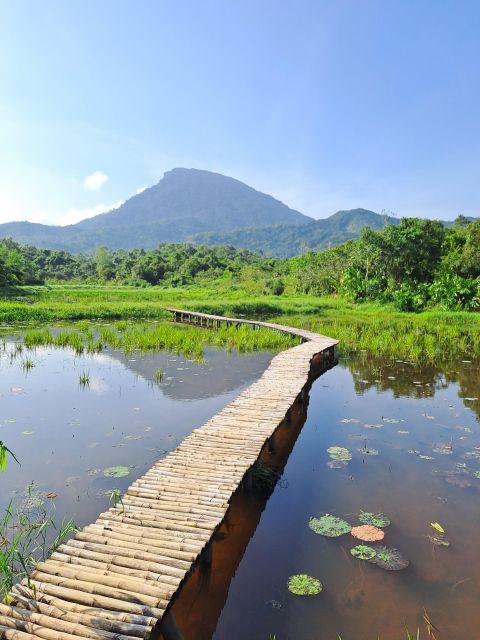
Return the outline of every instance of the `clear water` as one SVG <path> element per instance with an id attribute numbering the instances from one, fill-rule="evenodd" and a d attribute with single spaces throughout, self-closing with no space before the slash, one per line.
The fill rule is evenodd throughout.
<path id="1" fill-rule="evenodd" d="M 423 611 L 438 629 L 437 638 L 476 640 L 480 637 L 480 480 L 473 473 L 480 470 L 480 388 L 480 362 L 457 361 L 444 368 L 417 369 L 408 363 L 396 362 L 388 366 L 367 358 L 343 362 L 323 375 L 312 385 L 305 424 L 298 427 L 298 437 L 285 466 L 281 480 L 268 500 L 243 493 L 236 496 L 228 522 L 214 546 L 212 569 L 199 568 L 187 583 L 173 611 L 188 640 L 270 640 L 347 640 L 405 640 L 405 624 L 414 632 L 419 624 L 423 638 L 428 638 Z M 331 512 L 356 525 L 359 509 L 385 512 L 391 519 L 383 544 L 400 549 L 411 563 L 404 571 L 390 572 L 352 557 L 349 550 L 358 543 L 349 535 L 333 539 L 317 535 L 308 528 L 309 517 Z M 322 580 L 325 589 L 319 596 L 299 597 L 287 591 L 288 577 L 300 573 L 310 574 Z M 336 445 L 350 449 L 353 458 L 345 468 L 330 469 L 327 448 Z M 430 542 L 433 521 L 443 525 L 450 547 L 436 547 Z M 379 450 L 377 456 L 365 456 L 364 448 Z"/>
<path id="2" fill-rule="evenodd" d="M 201 425 L 261 375 L 270 362 L 272 354 L 266 352 L 242 355 L 209 348 L 205 349 L 205 363 L 198 364 L 171 353 L 144 354 L 137 352 L 129 355 L 109 349 L 98 355 L 77 356 L 70 350 L 48 347 L 25 352 L 11 361 L 9 354 L 14 348 L 14 338 L 7 338 L 6 348 L 0 357 L 0 439 L 18 456 L 21 466 L 9 459 L 7 471 L 1 475 L 0 509 L 2 513 L 10 500 L 21 501 L 28 485 L 33 482 L 38 492 L 58 495 L 54 500 L 57 520 L 73 518 L 79 526 L 92 522 L 108 505 L 107 491 L 118 486 L 122 491 L 158 459 L 176 446 L 192 429 Z M 104 476 L 104 469 L 117 465 L 129 467 L 129 476 L 115 479 Z M 89 385 L 82 387 L 78 381 L 83 371 L 90 375 Z M 27 373 L 21 365 L 27 356 L 35 363 Z M 154 382 L 156 369 L 162 369 L 164 376 L 161 383 Z"/>

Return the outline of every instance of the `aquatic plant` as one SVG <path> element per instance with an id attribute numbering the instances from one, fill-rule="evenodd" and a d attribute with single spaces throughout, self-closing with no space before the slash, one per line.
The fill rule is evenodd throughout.
<path id="1" fill-rule="evenodd" d="M 433 522 L 431 523 L 430 523 L 433 529 L 435 529 L 438 533 L 443 534 L 445 534 L 445 529 L 437 522 Z"/>
<path id="2" fill-rule="evenodd" d="M 433 447 L 432 451 L 441 455 L 449 455 L 453 453 L 453 448 L 452 443 L 438 443 Z"/>
<path id="3" fill-rule="evenodd" d="M 23 370 L 27 372 L 31 370 L 34 366 L 33 360 L 32 360 L 28 357 L 23 360 L 22 365 Z"/>
<path id="4" fill-rule="evenodd" d="M 7 453 L 19 464 L 20 464 L 17 458 L 13 452 L 0 440 L 0 471 L 5 472 L 7 465 Z"/>
<path id="5" fill-rule="evenodd" d="M 79 377 L 79 384 L 82 388 L 83 387 L 89 386 L 90 380 L 90 374 L 87 372 L 82 372 Z"/>
<path id="6" fill-rule="evenodd" d="M 358 517 L 359 521 L 363 524 L 372 525 L 379 528 L 383 528 L 390 525 L 390 519 L 384 514 L 379 512 L 375 513 L 371 512 L 367 512 L 360 510 Z"/>
<path id="7" fill-rule="evenodd" d="M 350 461 L 352 459 L 352 455 L 350 451 L 346 448 L 338 446 L 332 446 L 327 449 L 327 452 L 332 459 L 335 460 L 346 462 Z"/>
<path id="8" fill-rule="evenodd" d="M 368 456 L 377 456 L 379 452 L 378 451 L 377 449 L 370 447 L 365 446 L 361 448 L 358 448 L 357 451 L 363 455 Z"/>
<path id="9" fill-rule="evenodd" d="M 120 478 L 128 476 L 130 471 L 128 467 L 124 466 L 115 466 L 109 467 L 104 469 L 103 473 L 105 477 L 112 478 Z"/>
<path id="10" fill-rule="evenodd" d="M 379 541 L 383 539 L 386 533 L 383 530 L 372 525 L 362 525 L 351 528 L 351 535 L 356 538 L 365 541 L 370 542 Z"/>
<path id="11" fill-rule="evenodd" d="M 164 375 L 162 369 L 157 369 L 154 374 L 154 378 L 157 383 L 158 383 L 162 382 Z"/>
<path id="12" fill-rule="evenodd" d="M 372 561 L 376 555 L 376 551 L 371 547 L 367 545 L 357 545 L 350 550 L 351 555 L 358 559 L 368 561 Z"/>
<path id="13" fill-rule="evenodd" d="M 380 567 L 386 570 L 390 570 L 395 571 L 404 569 L 409 566 L 409 561 L 398 549 L 392 548 L 388 548 L 384 546 L 378 546 L 374 548 L 376 555 L 373 561 Z"/>
<path id="14" fill-rule="evenodd" d="M 54 507 L 52 501 L 47 508 L 45 502 L 46 495 L 39 492 L 33 484 L 26 489 L 23 502 L 17 505 L 10 503 L 0 524 L 0 600 L 4 600 L 14 583 L 29 576 L 38 561 L 44 560 L 52 553 L 74 532 L 78 530 L 73 520 L 64 519 L 58 527 L 53 519 Z"/>
<path id="15" fill-rule="evenodd" d="M 352 528 L 350 524 L 346 521 L 330 514 L 326 514 L 318 518 L 312 517 L 309 521 L 309 527 L 317 534 L 327 537 L 337 537 L 351 532 Z"/>
<path id="16" fill-rule="evenodd" d="M 442 535 L 437 535 L 431 534 L 433 535 L 428 535 L 428 537 L 431 543 L 435 546 L 443 546 L 447 547 L 450 546 L 450 542 Z"/>
<path id="17" fill-rule="evenodd" d="M 121 506 L 121 510 L 119 513 L 124 513 L 124 507 L 123 500 L 121 492 L 119 488 L 114 488 L 106 492 L 109 499 L 109 504 L 113 503 L 113 507 L 116 513 L 118 504 L 122 505 Z M 118 476 L 112 476 L 115 477 L 120 477 Z M 112 477 L 111 475 L 107 477 Z"/>
<path id="18" fill-rule="evenodd" d="M 317 578 L 304 574 L 298 574 L 290 577 L 287 584 L 289 591 L 296 595 L 317 595 L 322 591 L 323 587 L 322 583 Z"/>

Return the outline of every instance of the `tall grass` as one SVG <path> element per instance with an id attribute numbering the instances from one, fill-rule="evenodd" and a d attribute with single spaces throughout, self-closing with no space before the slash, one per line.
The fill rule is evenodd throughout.
<path id="1" fill-rule="evenodd" d="M 27 490 L 23 503 L 16 507 L 10 503 L 0 524 L 0 600 L 8 600 L 8 593 L 16 582 L 28 577 L 38 562 L 44 560 L 60 546 L 77 528 L 72 520 L 63 520 L 59 527 L 55 523 L 53 517 L 53 506 L 47 507 L 45 503 L 45 497 L 38 493 L 34 486 L 30 485 Z"/>
<path id="2" fill-rule="evenodd" d="M 216 346 L 230 350 L 235 349 L 241 352 L 249 352 L 257 350 L 279 350 L 290 347 L 299 341 L 293 337 L 265 329 L 256 330 L 246 325 L 228 327 L 224 326 L 217 331 L 166 322 L 143 322 L 139 323 L 125 322 L 112 327 L 102 327 L 85 329 L 83 323 L 78 329 L 78 323 L 74 328 L 64 329 L 57 332 L 45 328 L 28 331 L 23 335 L 23 341 L 26 347 L 33 349 L 39 346 L 53 346 L 70 348 L 77 354 L 101 352 L 105 346 L 117 349 L 121 348 L 128 353 L 137 350 L 145 351 L 160 350 L 168 350 L 196 360 L 202 360 L 204 347 L 209 345 Z"/>

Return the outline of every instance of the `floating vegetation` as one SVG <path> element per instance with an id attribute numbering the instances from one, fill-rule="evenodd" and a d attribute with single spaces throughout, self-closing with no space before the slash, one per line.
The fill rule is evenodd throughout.
<path id="1" fill-rule="evenodd" d="M 371 512 L 367 512 L 360 510 L 358 517 L 359 521 L 363 524 L 371 525 L 378 528 L 382 528 L 386 527 L 390 525 L 390 519 L 384 514 L 380 512 L 375 513 Z"/>
<path id="2" fill-rule="evenodd" d="M 352 528 L 350 524 L 346 521 L 330 514 L 326 514 L 318 518 L 312 517 L 309 521 L 309 527 L 317 534 L 327 537 L 337 537 L 351 532 Z"/>
<path id="3" fill-rule="evenodd" d="M 398 424 L 403 421 L 402 420 L 394 418 L 383 418 L 382 416 L 382 419 L 384 423 L 393 424 Z"/>
<path id="4" fill-rule="evenodd" d="M 473 474 L 472 474 L 475 478 L 480 479 L 480 471 L 474 471 Z"/>
<path id="5" fill-rule="evenodd" d="M 430 523 L 432 528 L 436 530 L 439 533 L 443 535 L 444 533 L 445 535 L 445 531 L 441 524 L 437 522 L 433 522 L 431 523 Z"/>
<path id="6" fill-rule="evenodd" d="M 317 578 L 304 574 L 298 574 L 290 577 L 287 584 L 289 591 L 296 595 L 317 595 L 322 591 L 323 587 L 322 583 Z"/>
<path id="7" fill-rule="evenodd" d="M 440 535 L 436 535 L 432 534 L 433 535 L 428 535 L 428 538 L 433 545 L 436 546 L 442 546 L 446 547 L 450 546 L 450 542 L 444 537 Z"/>
<path id="8" fill-rule="evenodd" d="M 452 443 L 438 443 L 433 447 L 432 451 L 441 455 L 449 455 L 453 453 L 453 447 Z"/>
<path id="9" fill-rule="evenodd" d="M 352 455 L 350 451 L 346 448 L 338 446 L 332 446 L 327 449 L 327 453 L 328 453 L 331 459 L 346 462 L 350 461 L 352 459 Z"/>
<path id="10" fill-rule="evenodd" d="M 476 447 L 471 451 L 469 451 L 462 455 L 462 458 L 467 459 L 473 459 L 480 460 L 480 447 Z"/>
<path id="11" fill-rule="evenodd" d="M 361 525 L 351 528 L 351 534 L 352 536 L 363 541 L 372 542 L 383 540 L 385 532 L 381 529 L 372 525 Z"/>
<path id="12" fill-rule="evenodd" d="M 383 424 L 379 423 L 375 424 L 368 423 L 364 423 L 362 426 L 365 428 L 370 429 L 378 429 L 383 428 Z"/>
<path id="13" fill-rule="evenodd" d="M 340 422 L 347 424 L 353 423 L 351 424 L 356 424 L 360 423 L 360 420 L 355 418 L 344 418 L 340 420 L 342 421 Z"/>
<path id="14" fill-rule="evenodd" d="M 410 432 L 407 430 L 398 430 L 397 432 L 401 435 L 409 435 Z"/>
<path id="15" fill-rule="evenodd" d="M 445 477 L 445 481 L 450 484 L 454 486 L 456 486 L 460 488 L 467 488 L 471 486 L 471 485 L 470 481 L 465 477 L 460 475 L 451 474 L 453 475 L 448 475 Z"/>
<path id="16" fill-rule="evenodd" d="M 351 555 L 360 560 L 368 561 L 372 561 L 376 556 L 376 551 L 371 547 L 367 545 L 357 545 L 350 550 Z"/>
<path id="17" fill-rule="evenodd" d="M 373 561 L 380 567 L 386 570 L 395 571 L 404 569 L 409 566 L 409 561 L 398 549 L 392 548 L 388 548 L 384 546 L 378 546 L 374 548 L 376 554 Z"/>
<path id="18" fill-rule="evenodd" d="M 125 466 L 115 466 L 113 467 L 109 467 L 104 469 L 103 473 L 105 477 L 112 478 L 120 478 L 125 477 L 129 475 L 129 468 Z"/>
<path id="19" fill-rule="evenodd" d="M 377 456 L 379 452 L 378 451 L 377 449 L 370 447 L 365 446 L 361 448 L 359 448 L 356 450 L 365 456 Z"/>

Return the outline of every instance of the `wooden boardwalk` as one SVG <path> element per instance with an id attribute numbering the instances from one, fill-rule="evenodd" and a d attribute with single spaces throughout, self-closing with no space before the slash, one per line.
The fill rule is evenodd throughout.
<path id="1" fill-rule="evenodd" d="M 123 498 L 123 504 L 102 513 L 94 524 L 86 526 L 44 562 L 39 563 L 29 579 L 14 587 L 9 595 L 9 604 L 0 604 L 0 637 L 9 640 L 72 640 L 80 638 L 125 640 L 148 638 L 159 620 L 164 619 L 163 635 L 167 639 L 177 637 L 174 622 L 164 615 L 183 581 L 200 557 L 208 559 L 210 539 L 226 515 L 231 495 L 248 476 L 263 447 L 272 442 L 276 428 L 285 418 L 318 364 L 324 359 L 331 359 L 337 341 L 312 332 L 268 323 L 170 309 L 175 320 L 216 327 L 222 323 L 245 324 L 284 332 L 300 337 L 302 343 L 275 356 L 261 378 L 202 426 L 196 429 L 172 452 L 131 485 Z"/>

